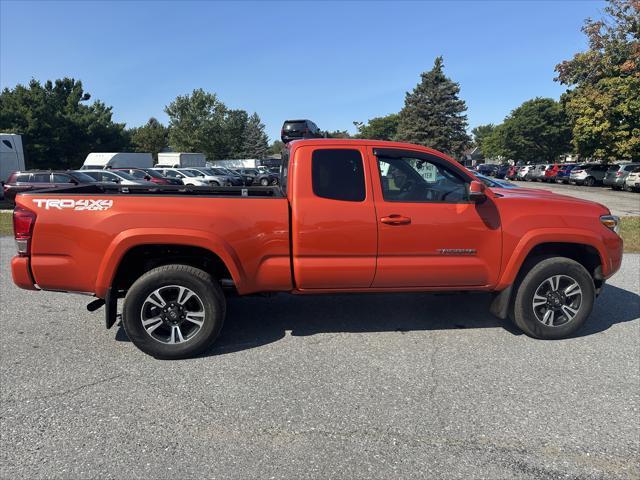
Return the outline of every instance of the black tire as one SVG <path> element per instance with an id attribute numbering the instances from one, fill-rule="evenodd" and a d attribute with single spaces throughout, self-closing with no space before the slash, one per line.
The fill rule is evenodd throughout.
<path id="1" fill-rule="evenodd" d="M 594 177 L 587 177 L 584 181 L 584 185 L 588 187 L 592 187 L 594 186 L 596 182 Z"/>
<path id="2" fill-rule="evenodd" d="M 516 286 L 516 292 L 512 309 L 512 316 L 515 324 L 527 335 L 534 338 L 551 340 L 569 337 L 582 327 L 592 310 L 595 297 L 595 289 L 592 277 L 586 269 L 576 261 L 563 257 L 547 257 L 534 264 L 532 268 L 526 273 Z M 574 317 L 565 323 L 555 326 L 547 325 L 537 318 L 533 306 L 534 296 L 538 288 L 548 279 L 557 275 L 569 277 L 579 284 L 582 293 L 579 306 Z"/>
<path id="3" fill-rule="evenodd" d="M 165 265 L 149 271 L 136 280 L 126 294 L 123 307 L 123 326 L 130 340 L 142 351 L 159 359 L 178 359 L 192 357 L 206 350 L 218 337 L 223 325 L 226 307 L 225 298 L 219 285 L 209 274 L 199 269 L 185 265 Z M 142 323 L 145 303 L 150 295 L 155 291 L 162 288 L 170 289 L 174 286 L 185 287 L 194 292 L 203 309 L 204 315 L 202 324 L 192 337 L 178 343 L 170 344 L 158 340 L 145 330 Z M 172 328 L 167 322 L 161 322 L 159 330 Z M 185 328 L 196 328 L 183 320 Z"/>

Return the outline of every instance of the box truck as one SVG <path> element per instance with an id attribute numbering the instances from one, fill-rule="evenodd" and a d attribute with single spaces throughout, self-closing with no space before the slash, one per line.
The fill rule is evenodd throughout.
<path id="1" fill-rule="evenodd" d="M 192 167 L 206 167 L 206 156 L 202 153 L 171 152 L 162 152 L 158 154 L 158 160 L 157 167 L 173 168 Z"/>
<path id="2" fill-rule="evenodd" d="M 149 168 L 153 167 L 153 158 L 151 153 L 144 153 L 122 152 L 114 153 L 100 152 L 98 153 L 89 153 L 84 162 L 82 169 L 97 169 L 120 168 Z"/>
<path id="3" fill-rule="evenodd" d="M 25 160 L 21 135 L 8 133 L 0 133 L 0 182 L 4 183 L 12 172 L 23 170 L 25 169 Z"/>

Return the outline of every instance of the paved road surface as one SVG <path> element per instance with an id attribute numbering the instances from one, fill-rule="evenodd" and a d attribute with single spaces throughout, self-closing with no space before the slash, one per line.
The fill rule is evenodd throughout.
<path id="1" fill-rule="evenodd" d="M 639 477 L 640 314 L 639 289 L 640 256 L 626 255 L 623 268 L 599 297 L 589 325 L 576 339 L 550 342 L 532 340 L 487 314 L 487 296 L 371 295 L 232 299 L 227 324 L 218 345 L 204 357 L 185 361 L 159 361 L 139 353 L 120 329 L 104 330 L 101 312 L 90 314 L 85 309 L 88 297 L 18 290 L 10 283 L 9 258 L 14 242 L 4 237 L 0 241 L 0 330 L 0 478 L 267 478 L 439 478 L 610 479 Z"/>

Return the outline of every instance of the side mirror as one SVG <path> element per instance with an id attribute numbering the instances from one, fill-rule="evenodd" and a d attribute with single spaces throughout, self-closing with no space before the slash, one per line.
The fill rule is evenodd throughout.
<path id="1" fill-rule="evenodd" d="M 469 189 L 468 194 L 469 200 L 475 203 L 480 203 L 486 200 L 486 196 L 485 192 L 486 186 L 481 182 L 473 179 L 469 185 Z"/>

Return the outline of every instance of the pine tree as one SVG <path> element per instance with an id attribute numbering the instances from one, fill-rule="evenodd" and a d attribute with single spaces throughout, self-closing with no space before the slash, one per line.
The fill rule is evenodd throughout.
<path id="1" fill-rule="evenodd" d="M 458 84 L 446 77 L 443 71 L 443 57 L 436 57 L 432 71 L 421 73 L 421 81 L 412 92 L 406 94 L 405 105 L 401 111 L 396 139 L 430 147 L 452 156 L 459 156 L 470 143 L 470 139 L 466 131 L 467 123 L 465 102 L 457 97 L 460 89 Z"/>
<path id="2" fill-rule="evenodd" d="M 262 159 L 266 157 L 268 150 L 268 137 L 264 131 L 265 127 L 257 113 L 253 113 L 248 120 L 244 132 L 244 138 L 242 148 L 242 157 L 245 158 Z"/>

